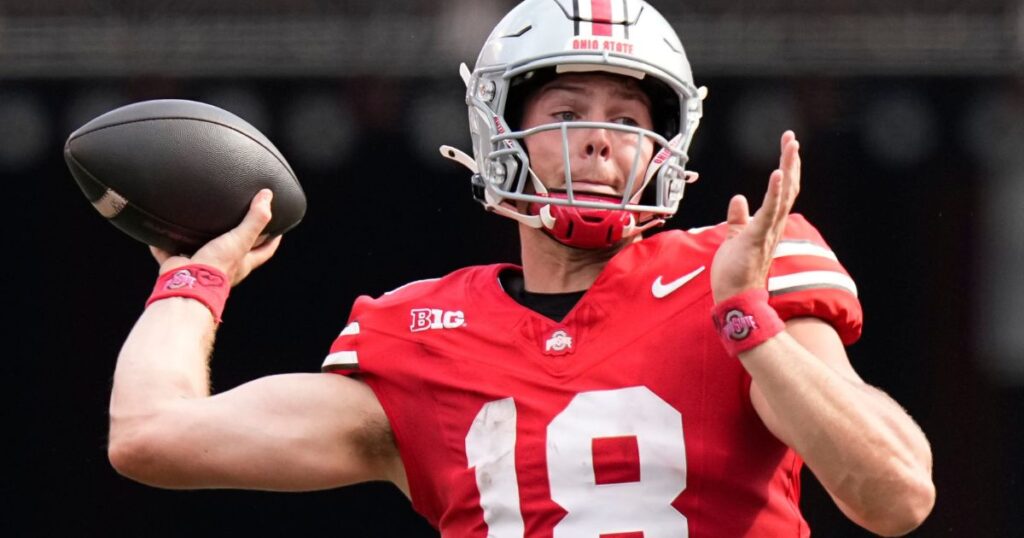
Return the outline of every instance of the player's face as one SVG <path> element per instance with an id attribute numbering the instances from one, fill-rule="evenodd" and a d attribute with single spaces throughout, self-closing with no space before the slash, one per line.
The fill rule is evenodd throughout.
<path id="1" fill-rule="evenodd" d="M 606 122 L 651 129 L 653 125 L 649 98 L 639 87 L 636 80 L 628 77 L 599 73 L 576 73 L 560 75 L 533 94 L 524 104 L 523 129 L 545 124 L 578 121 Z M 637 151 L 642 153 L 634 184 L 634 192 L 641 188 L 643 174 L 653 155 L 654 142 L 646 136 L 638 146 L 638 135 L 626 132 L 604 129 L 569 129 L 568 134 L 570 167 L 574 193 L 586 193 L 622 198 Z M 524 138 L 532 169 L 550 191 L 565 191 L 565 159 L 560 129 L 541 132 Z"/>

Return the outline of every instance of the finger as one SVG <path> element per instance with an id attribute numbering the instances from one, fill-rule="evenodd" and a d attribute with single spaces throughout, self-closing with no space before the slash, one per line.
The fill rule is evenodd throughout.
<path id="1" fill-rule="evenodd" d="M 763 240 L 774 241 L 781 236 L 790 209 L 795 198 L 794 186 L 799 184 L 799 159 L 798 154 L 799 144 L 795 138 L 795 132 L 788 130 L 783 133 L 780 142 L 780 166 L 770 174 L 769 183 L 762 204 L 753 217 L 752 232 Z"/>
<path id="2" fill-rule="evenodd" d="M 279 247 L 283 237 L 282 235 L 278 235 L 264 242 L 259 246 L 250 251 L 250 258 L 253 268 L 259 267 L 273 256 Z"/>
<path id="3" fill-rule="evenodd" d="M 799 172 L 800 160 L 799 155 L 800 143 L 796 140 L 791 140 L 782 148 L 782 152 L 780 156 L 780 169 L 786 172 L 794 171 Z"/>
<path id="4" fill-rule="evenodd" d="M 243 220 L 234 231 L 238 234 L 240 239 L 246 246 L 247 250 L 252 248 L 256 243 L 260 235 L 266 226 L 270 221 L 272 216 L 271 209 L 271 203 L 273 196 L 271 189 L 262 189 L 252 200 L 248 211 Z"/>
<path id="5" fill-rule="evenodd" d="M 252 249 L 255 249 L 266 243 L 269 240 L 273 238 L 273 237 L 266 233 L 262 233 L 264 234 L 259 235 L 257 239 L 253 244 Z"/>
<path id="6" fill-rule="evenodd" d="M 787 146 L 791 141 L 796 140 L 796 136 L 793 130 L 787 130 L 780 136 L 780 154 L 784 154 Z"/>
<path id="7" fill-rule="evenodd" d="M 159 265 L 162 265 L 167 259 L 171 257 L 170 253 L 164 250 L 154 246 L 149 246 L 150 254 L 155 258 Z"/>
<path id="8" fill-rule="evenodd" d="M 769 177 L 769 181 L 762 204 L 753 217 L 754 223 L 763 233 L 766 233 L 775 225 L 779 211 L 782 195 L 782 189 L 784 174 L 780 169 L 775 169 Z"/>
<path id="9" fill-rule="evenodd" d="M 784 175 L 781 213 L 780 218 L 785 219 L 793 205 L 800 189 L 801 171 L 801 161 L 799 153 L 800 146 L 799 142 L 795 140 L 791 140 L 784 149 L 781 159 L 781 169 Z"/>
<path id="10" fill-rule="evenodd" d="M 149 246 L 150 252 L 159 264 L 158 273 L 163 274 L 167 272 L 192 263 L 191 259 L 187 255 L 181 254 L 171 254 L 170 252 L 154 246 Z"/>

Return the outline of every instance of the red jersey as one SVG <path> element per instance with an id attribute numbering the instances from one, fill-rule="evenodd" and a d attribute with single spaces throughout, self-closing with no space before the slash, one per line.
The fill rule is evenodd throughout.
<path id="1" fill-rule="evenodd" d="M 358 375 L 373 389 L 388 416 L 407 475 L 413 506 L 448 538 L 586 537 L 591 538 L 690 538 L 809 536 L 798 506 L 801 459 L 767 430 L 753 408 L 749 396 L 751 379 L 737 359 L 726 355 L 709 315 L 713 305 L 709 277 L 712 257 L 725 235 L 724 225 L 699 230 L 663 232 L 626 247 L 613 258 L 564 320 L 551 320 L 515 302 L 500 286 L 499 272 L 518 268 L 503 264 L 462 269 L 443 278 L 412 283 L 375 299 L 360 296 L 352 310 L 349 324 L 333 344 L 323 370 Z M 768 284 L 772 304 L 782 317 L 815 316 L 832 323 L 846 345 L 859 338 L 862 316 L 855 285 L 816 230 L 801 217 L 793 215 L 777 251 Z"/>

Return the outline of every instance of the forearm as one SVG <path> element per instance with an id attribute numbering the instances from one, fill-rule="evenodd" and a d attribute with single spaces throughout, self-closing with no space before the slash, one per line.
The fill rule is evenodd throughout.
<path id="1" fill-rule="evenodd" d="M 370 387 L 340 375 L 316 374 L 288 374 L 260 378 L 210 396 L 207 364 L 215 328 L 209 309 L 194 300 L 175 298 L 154 302 L 140 318 L 121 350 L 114 378 L 108 456 L 113 467 L 124 476 L 151 486 L 179 489 L 236 488 L 284 491 L 308 491 L 372 480 L 390 480 L 407 492 L 407 483 L 387 417 Z"/>
<path id="2" fill-rule="evenodd" d="M 905 411 L 885 394 L 850 376 L 843 376 L 826 362 L 813 354 L 787 333 L 781 333 L 760 346 L 741 354 L 741 361 L 754 380 L 754 389 L 767 407 L 762 414 L 773 433 L 799 453 L 845 513 L 859 524 L 880 534 L 899 535 L 918 525 L 930 511 L 935 496 L 931 478 L 931 451 L 925 436 Z"/>
<path id="3" fill-rule="evenodd" d="M 182 298 L 171 298 L 155 302 L 143 312 L 121 349 L 116 366 L 110 405 L 111 423 L 111 442 L 115 441 L 124 428 L 131 427 L 133 423 L 150 419 L 169 403 L 186 399 L 202 397 L 209 395 L 208 359 L 214 336 L 215 324 L 209 310 L 198 301 Z"/>

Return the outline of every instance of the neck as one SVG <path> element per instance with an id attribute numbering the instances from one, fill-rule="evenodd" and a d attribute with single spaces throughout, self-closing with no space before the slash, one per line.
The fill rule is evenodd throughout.
<path id="1" fill-rule="evenodd" d="M 537 293 L 562 293 L 586 290 L 591 286 L 611 258 L 629 244 L 640 239 L 639 235 L 607 249 L 577 249 L 561 244 L 542 231 L 520 224 L 521 251 L 524 281 L 526 291 Z"/>

